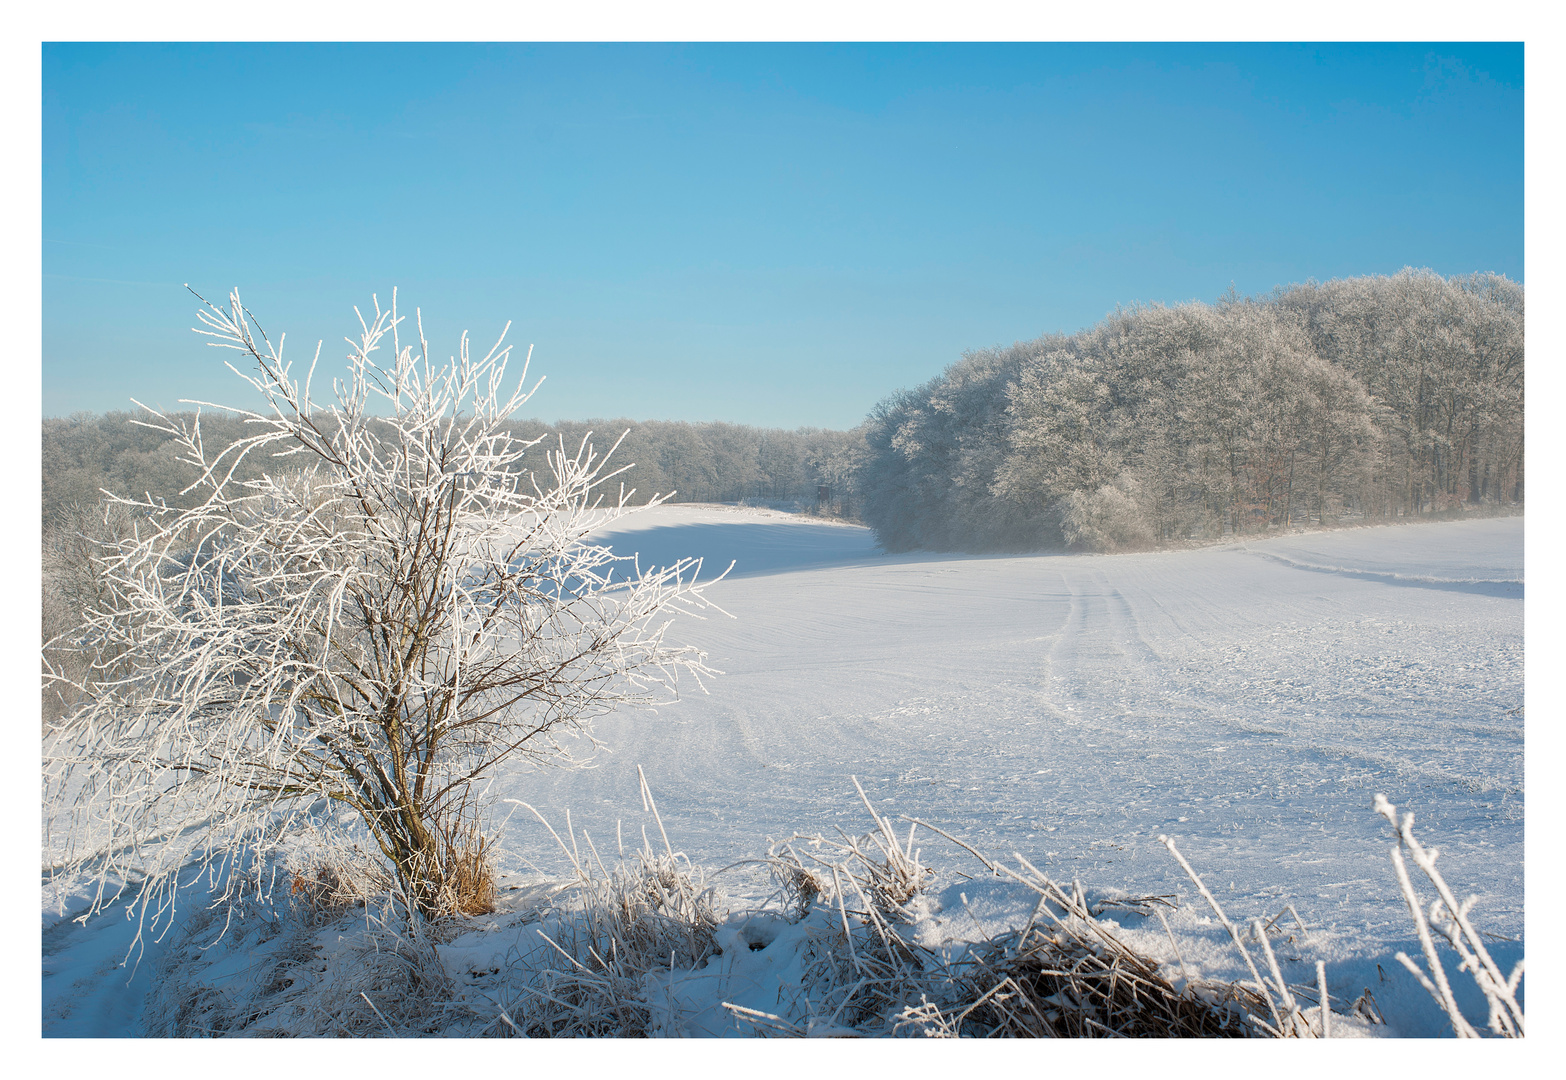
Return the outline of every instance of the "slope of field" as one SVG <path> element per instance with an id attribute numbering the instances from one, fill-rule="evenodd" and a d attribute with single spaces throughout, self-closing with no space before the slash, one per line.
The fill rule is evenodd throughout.
<path id="1" fill-rule="evenodd" d="M 1418 813 L 1418 827 L 1440 846 L 1453 888 L 1476 891 L 1485 927 L 1508 936 L 1522 933 L 1523 749 L 1522 518 L 1313 533 L 1192 551 L 1106 556 L 959 557 L 875 555 L 869 533 L 793 519 L 669 507 L 605 538 L 645 562 L 713 552 L 708 567 L 737 563 L 710 595 L 734 616 L 684 624 L 676 636 L 701 644 L 723 676 L 656 714 L 613 717 L 599 732 L 615 750 L 589 771 L 517 770 L 498 779 L 494 792 L 562 813 L 600 837 L 614 835 L 616 819 L 640 808 L 635 766 L 646 769 L 670 832 L 696 861 L 718 866 L 760 854 L 762 837 L 861 825 L 851 774 L 885 811 L 927 819 L 995 853 L 1018 851 L 1061 876 L 1155 893 L 1185 891 L 1184 877 L 1154 838 L 1166 832 L 1248 912 L 1270 915 L 1288 900 L 1318 924 L 1372 939 L 1406 935 L 1404 912 L 1386 863 L 1386 826 L 1369 811 L 1376 791 Z M 553 865 L 547 834 L 513 815 L 508 846 Z M 831 564 L 806 541 L 824 535 Z"/>
<path id="2" fill-rule="evenodd" d="M 1476 924 L 1494 934 L 1520 938 L 1523 928 L 1523 521 L 1519 518 L 1302 534 L 1190 551 L 1110 556 L 881 556 L 868 530 L 773 511 L 672 505 L 620 521 L 601 537 L 645 566 L 701 555 L 706 578 L 734 565 L 708 595 L 734 617 L 681 618 L 671 637 L 700 645 L 723 675 L 656 713 L 611 716 L 597 732 L 612 749 L 584 770 L 503 768 L 487 793 L 501 812 L 499 863 L 511 882 L 564 872 L 568 863 L 542 825 L 501 799 L 525 800 L 562 826 L 565 812 L 609 854 L 623 819 L 625 844 L 639 843 L 643 815 L 636 767 L 645 769 L 671 840 L 697 864 L 715 869 L 763 855 L 769 838 L 870 827 L 851 778 L 856 776 L 882 813 L 926 819 L 998 858 L 1019 852 L 1058 880 L 1180 899 L 1180 925 L 1206 924 L 1193 888 L 1156 837 L 1170 834 L 1236 918 L 1269 917 L 1291 903 L 1310 927 L 1309 957 L 1331 961 L 1332 993 L 1356 994 L 1377 960 L 1401 979 L 1390 952 L 1418 950 L 1388 862 L 1389 830 L 1370 810 L 1375 792 L 1416 813 L 1419 835 L 1442 849 L 1441 865 L 1458 895 L 1477 892 Z M 126 1034 L 124 1007 L 92 968 L 108 954 L 63 928 L 45 958 L 45 1034 Z M 1028 906 L 995 883 L 946 881 L 974 925 L 1000 929 Z M 1409 1002 L 1404 1034 L 1440 1034 L 1443 1022 L 1407 979 L 1376 994 Z M 739 864 L 717 878 L 732 896 L 758 898 L 769 891 L 763 870 Z M 952 871 L 983 872 L 962 850 L 925 833 L 924 861 Z M 93 1031 L 69 1019 L 74 998 L 92 999 Z"/>

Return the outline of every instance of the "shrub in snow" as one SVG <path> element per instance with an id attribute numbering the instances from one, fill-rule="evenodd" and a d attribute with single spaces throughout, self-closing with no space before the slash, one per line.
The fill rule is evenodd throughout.
<path id="1" fill-rule="evenodd" d="M 508 346 L 473 357 L 464 334 L 457 358 L 435 362 L 420 330 L 416 349 L 401 342 L 396 304 L 365 319 L 328 406 L 311 397 L 315 360 L 302 382 L 233 293 L 228 309 L 201 310 L 202 332 L 255 365 L 244 379 L 266 403 L 263 411 L 238 410 L 252 434 L 209 454 L 200 422 L 152 412 L 147 425 L 170 435 L 199 476 L 193 507 L 178 509 L 151 498 L 115 500 L 139 515 L 134 533 L 101 556 L 103 592 L 65 646 L 82 664 L 53 664 L 48 676 L 84 702 L 55 726 L 45 744 L 46 805 L 64 851 L 56 872 L 92 875 L 95 912 L 137 878 L 145 881 L 134 902 L 143 914 L 170 909 L 180 869 L 194 862 L 236 889 L 255 859 L 296 828 L 319 800 L 354 812 L 387 862 L 410 911 L 431 916 L 482 890 L 468 793 L 473 782 L 506 757 L 570 761 L 565 738 L 593 743 L 592 720 L 624 704 L 646 703 L 672 692 L 680 674 L 707 674 L 700 652 L 664 641 L 670 614 L 705 607 L 694 559 L 646 571 L 589 540 L 589 531 L 629 510 L 629 492 L 600 495 L 613 475 L 585 438 L 574 451 L 513 438 L 507 422 L 530 395 L 520 380 L 507 392 Z M 254 481 L 234 479 L 250 455 L 271 455 L 277 465 Z"/>
<path id="2" fill-rule="evenodd" d="M 538 814 L 572 864 L 574 873 L 549 928 L 536 931 L 547 949 L 532 952 L 544 962 L 525 971 L 509 992 L 494 1034 L 534 1037 L 643 1036 L 655 1033 L 654 1012 L 645 992 L 645 978 L 655 969 L 698 968 L 714 955 L 721 899 L 685 856 L 672 848 L 643 775 L 641 784 L 644 806 L 656 819 L 664 851 L 658 852 L 644 834 L 642 847 L 629 859 L 622 848 L 613 870 L 606 866 L 589 836 L 585 857 L 568 822 L 569 847 L 543 817 Z"/>
<path id="3" fill-rule="evenodd" d="M 1067 543 L 1076 548 L 1107 553 L 1142 550 L 1152 547 L 1156 541 L 1146 510 L 1141 501 L 1142 487 L 1135 478 L 1123 474 L 1112 483 L 1103 485 L 1092 491 L 1073 492 L 1061 500 L 1062 514 L 1061 527 Z"/>

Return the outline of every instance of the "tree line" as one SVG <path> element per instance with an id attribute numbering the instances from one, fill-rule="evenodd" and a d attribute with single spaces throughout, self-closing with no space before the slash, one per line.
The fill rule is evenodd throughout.
<path id="1" fill-rule="evenodd" d="M 1428 270 L 1288 286 L 1256 299 L 1230 293 L 1214 304 L 1148 305 L 1118 310 L 1091 329 L 967 354 L 934 380 L 880 401 L 866 423 L 867 458 L 856 475 L 862 515 L 888 550 L 1018 551 L 1067 547 L 1097 551 L 1130 550 L 1293 526 L 1500 511 L 1523 500 L 1524 292 L 1521 285 L 1493 273 L 1443 277 Z"/>
<path id="2" fill-rule="evenodd" d="M 831 491 L 827 512 L 853 514 L 852 479 L 864 456 L 858 433 L 805 427 L 791 431 L 720 422 L 638 421 L 624 419 L 564 421 L 515 420 L 506 425 L 515 438 L 544 438 L 533 458 L 542 463 L 543 450 L 563 442 L 573 450 L 588 435 L 601 454 L 624 433 L 611 467 L 630 466 L 616 481 L 637 492 L 636 502 L 673 491 L 677 502 L 764 502 L 816 507 L 821 486 Z M 63 418 L 45 418 L 42 425 L 43 509 L 45 528 L 69 505 L 98 506 L 106 489 L 123 496 L 151 494 L 181 506 L 191 498 L 180 493 L 199 478 L 196 469 L 180 459 L 177 444 L 164 433 L 138 425 L 135 413 L 116 411 L 101 415 L 82 413 Z M 207 447 L 219 451 L 249 433 L 240 419 L 218 412 L 203 412 L 200 419 Z M 235 479 L 255 479 L 277 466 L 269 455 L 249 455 Z M 172 412 L 171 417 L 192 420 L 195 414 Z"/>
<path id="3" fill-rule="evenodd" d="M 853 481 L 865 455 L 862 432 L 802 428 L 790 431 L 719 422 L 704 423 L 616 420 L 547 422 L 517 418 L 501 426 L 510 437 L 544 440 L 516 465 L 548 473 L 544 453 L 563 444 L 573 454 L 588 435 L 600 455 L 625 434 L 608 467 L 630 466 L 604 492 L 611 502 L 623 483 L 637 505 L 672 491 L 677 502 L 756 502 L 849 517 L 856 516 Z M 105 583 L 94 560 L 104 544 L 131 536 L 138 513 L 121 505 L 106 505 L 104 490 L 126 498 L 150 497 L 189 510 L 210 491 L 187 491 L 201 476 L 169 433 L 138 424 L 138 413 L 114 411 L 101 415 L 84 413 L 42 420 L 43 641 L 49 641 L 77 624 L 83 613 L 102 599 Z M 200 423 L 204 446 L 213 458 L 256 429 L 233 415 L 203 410 Z M 291 465 L 267 451 L 248 454 L 237 466 L 235 481 L 252 481 Z M 46 692 L 45 717 L 60 716 L 65 704 Z M 191 423 L 195 413 L 170 413 L 170 419 Z"/>
<path id="4" fill-rule="evenodd" d="M 1148 305 L 1119 310 L 1088 330 L 968 353 L 934 380 L 887 397 L 854 430 L 774 429 L 719 422 L 602 420 L 510 423 L 514 435 L 574 447 L 590 432 L 601 451 L 626 433 L 613 460 L 631 467 L 617 479 L 643 499 L 673 490 L 679 502 L 762 502 L 815 508 L 825 487 L 828 511 L 865 521 L 888 550 L 1127 550 L 1295 526 L 1502 510 L 1523 503 L 1524 287 L 1499 275 L 1446 276 L 1412 269 L 1398 273 L 1288 286 L 1256 299 L 1229 294 L 1212 304 Z M 79 534 L 102 515 L 100 490 L 165 497 L 174 506 L 197 476 L 165 434 L 137 426 L 129 411 L 43 420 L 45 563 L 79 562 Z M 240 420 L 209 412 L 201 420 L 209 446 L 225 447 L 246 433 Z M 237 478 L 256 479 L 274 463 L 251 456 Z"/>

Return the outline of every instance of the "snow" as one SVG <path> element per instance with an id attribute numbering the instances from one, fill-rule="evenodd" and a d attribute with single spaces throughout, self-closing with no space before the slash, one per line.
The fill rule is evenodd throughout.
<path id="1" fill-rule="evenodd" d="M 865 555 L 855 563 L 750 574 L 744 561 L 710 595 L 736 619 L 708 618 L 685 631 L 726 675 L 655 716 L 617 716 L 599 729 L 615 751 L 590 772 L 514 772 L 496 787 L 605 836 L 638 800 L 635 765 L 645 767 L 670 831 L 694 860 L 717 866 L 756 854 L 757 836 L 816 831 L 861 815 L 849 776 L 857 774 L 880 809 L 930 820 L 990 852 L 1022 854 L 1087 881 L 1145 883 L 1149 892 L 1173 890 L 1184 878 L 1155 840 L 1167 831 L 1199 868 L 1235 881 L 1237 897 L 1308 899 L 1320 921 L 1354 927 L 1401 924 L 1394 882 L 1384 870 L 1385 826 L 1369 809 L 1377 790 L 1418 813 L 1417 826 L 1445 849 L 1448 872 L 1479 893 L 1487 929 L 1503 934 L 1522 932 L 1522 606 L 1518 599 L 1297 570 L 1260 556 L 1299 552 L 1297 538 L 1194 551 L 1112 556 L 965 557 Z M 1323 562 L 1381 570 L 1395 557 L 1377 549 L 1376 532 L 1396 543 L 1399 572 L 1410 578 L 1450 569 L 1457 545 L 1477 577 L 1519 576 L 1522 519 L 1321 534 L 1306 539 Z M 770 527 L 780 550 L 790 531 L 821 527 L 782 521 Z M 614 536 L 629 550 L 658 529 Z M 536 825 L 513 820 L 517 835 L 536 834 Z M 759 536 L 760 521 L 736 526 Z"/>
<path id="2" fill-rule="evenodd" d="M 83 926 L 59 917 L 44 929 L 42 940 L 42 1017 L 44 1035 L 64 1037 L 90 1037 L 127 1034 L 137 1032 L 144 999 L 152 983 L 149 966 L 135 962 L 123 967 L 123 962 L 132 949 L 137 927 L 116 910 L 105 913 Z"/>
<path id="3" fill-rule="evenodd" d="M 1515 939 L 1523 933 L 1523 519 L 1514 518 L 1319 532 L 1155 554 L 984 557 L 880 554 L 868 530 L 758 508 L 670 505 L 620 521 L 597 537 L 652 566 L 699 554 L 707 577 L 734 567 L 707 595 L 734 617 L 680 618 L 670 637 L 699 644 L 723 675 L 654 714 L 615 715 L 597 726 L 612 750 L 587 770 L 501 768 L 488 798 L 526 800 L 559 824 L 566 812 L 608 852 L 623 820 L 627 847 L 644 823 L 636 766 L 645 769 L 673 844 L 710 872 L 763 855 L 770 837 L 871 828 L 851 776 L 886 816 L 923 818 L 1000 860 L 1017 851 L 1058 881 L 1080 880 L 1089 896 L 1178 896 L 1170 921 L 1191 968 L 1243 977 L 1226 934 L 1157 837 L 1170 834 L 1236 923 L 1268 919 L 1292 902 L 1309 929 L 1283 960 L 1290 983 L 1314 985 L 1314 961 L 1325 960 L 1333 1001 L 1348 1002 L 1369 985 L 1399 1035 L 1442 1035 L 1446 1020 L 1391 955 L 1420 953 L 1387 856 L 1393 837 L 1370 807 L 1376 792 L 1416 814 L 1415 828 L 1460 896 L 1477 892 L 1476 926 Z M 136 1033 L 140 991 L 103 966 L 124 953 L 114 914 L 45 939 L 45 1035 Z M 806 923 L 780 929 L 763 950 L 725 946 L 705 970 L 668 976 L 684 1034 L 737 1034 L 713 995 L 771 1013 L 787 987 Z M 971 855 L 922 830 L 923 861 L 942 870 L 917 931 L 932 944 L 977 939 L 1026 920 L 1032 895 L 989 876 Z M 500 868 L 529 887 L 569 869 L 552 838 L 529 814 L 501 815 Z M 533 930 L 502 910 L 478 939 L 451 942 L 447 964 L 483 972 Z M 734 902 L 724 941 L 757 930 L 744 910 L 769 892 L 763 869 L 742 864 L 716 876 Z M 1112 913 L 1129 936 L 1159 956 L 1169 951 L 1162 925 Z M 1522 946 L 1501 944 L 1493 952 L 1508 970 Z"/>

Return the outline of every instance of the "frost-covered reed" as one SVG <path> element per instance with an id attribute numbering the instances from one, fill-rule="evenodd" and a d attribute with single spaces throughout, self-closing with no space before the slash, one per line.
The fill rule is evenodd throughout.
<path id="1" fill-rule="evenodd" d="M 967 1037 L 1245 1037 L 1269 1030 L 1257 1017 L 1263 999 L 1241 986 L 1189 982 L 1179 989 L 1160 970 L 1160 960 L 1139 953 L 1090 911 L 1079 885 L 1069 891 L 1017 854 L 1015 870 L 986 856 L 938 828 L 910 818 L 907 839 L 899 839 L 890 821 L 875 811 L 861 789 L 859 793 L 877 828 L 864 837 L 794 837 L 768 853 L 776 881 L 798 896 L 801 880 L 812 883 L 814 905 L 837 910 L 842 934 L 805 969 L 807 1014 L 800 1023 L 734 1008 L 735 1015 L 765 1034 L 851 1033 L 857 1035 Z M 993 872 L 1032 889 L 1039 898 L 1026 925 L 952 952 L 919 945 L 913 937 L 909 904 L 932 875 L 913 842 L 921 824 L 969 850 Z M 1161 900 L 1147 897 L 1120 902 L 1146 914 Z"/>
<path id="2" fill-rule="evenodd" d="M 1471 896 L 1460 904 L 1435 865 L 1439 851 L 1424 848 L 1412 833 L 1414 815 L 1410 811 L 1399 818 L 1396 809 L 1383 794 L 1376 795 L 1374 807 L 1393 826 L 1399 843 L 1389 850 L 1401 891 L 1418 932 L 1428 974 L 1402 951 L 1395 956 L 1447 1013 L 1458 1038 L 1476 1038 L 1480 1036 L 1459 1011 L 1432 935 L 1432 928 L 1446 939 L 1462 959 L 1458 971 L 1468 973 L 1484 995 L 1489 1007 L 1489 1031 L 1502 1037 L 1522 1037 L 1525 1033 L 1525 1017 L 1516 996 L 1525 968 L 1520 959 L 1509 975 L 1503 976 L 1468 917 L 1477 897 Z M 1426 912 L 1414 887 L 1403 855 L 1405 851 L 1439 894 Z"/>
<path id="3" fill-rule="evenodd" d="M 563 887 L 549 915 L 534 929 L 544 948 L 536 946 L 527 954 L 535 961 L 517 971 L 498 1013 L 494 1034 L 534 1037 L 644 1036 L 653 1033 L 652 1011 L 644 992 L 644 979 L 654 968 L 698 968 L 715 952 L 714 933 L 722 917 L 720 895 L 670 842 L 644 776 L 640 776 L 643 805 L 656 822 L 663 850 L 658 850 L 643 830 L 643 845 L 628 855 L 620 845 L 613 866 L 606 864 L 590 836 L 583 832 L 584 852 L 567 817 L 568 843 L 532 806 L 521 803 L 547 827 L 572 865 L 574 877 Z"/>
<path id="4" fill-rule="evenodd" d="M 219 906 L 196 917 L 157 974 L 164 990 L 149 1014 L 148 1033 L 171 1035 L 253 1034 L 383 1036 L 616 1037 L 735 1034 L 769 1037 L 1327 1038 L 1389 1030 L 1373 993 L 1331 1001 L 1325 963 L 1313 962 L 1314 983 L 1289 981 L 1272 939 L 1303 942 L 1309 932 L 1292 904 L 1269 919 L 1233 919 L 1172 840 L 1160 838 L 1209 906 L 1228 943 L 1191 936 L 1193 914 L 1168 897 L 1109 892 L 1091 903 L 1080 882 L 1061 883 L 1018 853 L 999 861 L 930 823 L 906 817 L 895 823 L 858 791 L 872 827 L 866 834 L 797 835 L 772 843 L 763 859 L 775 889 L 755 907 L 731 911 L 729 898 L 672 843 L 644 775 L 641 798 L 649 820 L 633 850 L 617 840 L 612 858 L 569 818 L 560 832 L 533 807 L 573 869 L 567 880 L 534 886 L 529 902 L 476 922 L 457 914 L 427 924 L 394 917 L 396 881 L 381 873 L 378 899 L 351 852 L 316 848 L 296 854 L 298 865 L 331 867 L 331 881 L 300 889 L 290 910 L 245 910 L 224 924 Z M 1459 1010 L 1435 944 L 1443 937 L 1490 1003 L 1489 1034 L 1515 1037 L 1524 1034 L 1520 963 L 1504 978 L 1470 919 L 1473 899 L 1459 905 L 1404 816 L 1379 797 L 1375 806 L 1398 830 L 1392 861 L 1419 934 L 1427 968 L 1399 952 L 1398 959 L 1446 1011 L 1458 1036 L 1480 1035 Z M 943 837 L 976 858 L 988 873 L 965 887 L 1025 889 L 1035 898 L 999 923 L 981 923 L 964 892 L 956 894 L 981 935 L 938 930 L 932 915 L 950 905 L 956 885 L 934 895 L 937 873 L 918 842 L 922 832 Z M 451 959 L 500 928 L 512 944 L 478 947 L 485 961 L 466 974 Z M 1426 909 L 1413 889 L 1406 862 L 1423 870 L 1439 897 Z M 1243 975 L 1215 956 L 1231 945 Z M 770 978 L 763 1001 L 753 990 L 758 971 Z M 1165 912 L 1185 917 L 1180 937 Z M 1289 915 L 1301 936 L 1279 925 Z"/>

